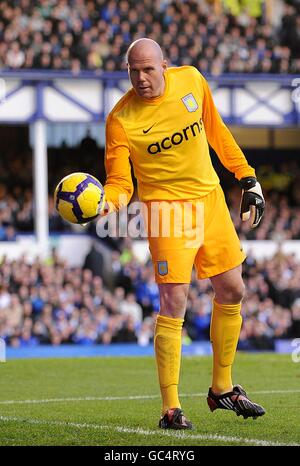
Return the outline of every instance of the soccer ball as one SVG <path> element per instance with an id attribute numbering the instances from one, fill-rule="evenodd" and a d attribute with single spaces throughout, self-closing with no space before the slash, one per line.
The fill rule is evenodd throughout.
<path id="1" fill-rule="evenodd" d="M 105 193 L 102 185 L 94 176 L 84 173 L 79 172 L 77 173 L 73 173 L 63 178 L 56 187 L 54 195 L 54 202 L 57 211 L 63 219 L 75 224 L 84 224 L 96 218 L 104 207 L 105 199 Z"/>

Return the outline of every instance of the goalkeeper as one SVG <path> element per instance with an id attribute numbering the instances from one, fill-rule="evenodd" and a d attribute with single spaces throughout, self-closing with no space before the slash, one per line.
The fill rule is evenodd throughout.
<path id="1" fill-rule="evenodd" d="M 212 384 L 208 391 L 207 402 L 212 411 L 218 408 L 234 411 L 238 415 L 255 418 L 265 413 L 263 408 L 250 400 L 242 387 L 232 383 L 232 368 L 242 322 L 241 307 L 244 291 L 241 265 L 246 256 L 242 250 L 227 207 L 218 177 L 211 163 L 208 144 L 214 149 L 224 166 L 234 173 L 242 189 L 241 209 L 240 213 L 242 220 L 250 220 L 252 228 L 258 226 L 264 211 L 264 201 L 260 185 L 256 179 L 255 173 L 222 120 L 215 106 L 206 79 L 192 66 L 168 68 L 158 44 L 152 40 L 144 38 L 133 42 L 127 52 L 128 73 L 133 86 L 119 101 L 108 116 L 106 126 L 106 167 L 107 177 L 105 188 L 107 207 L 103 214 L 119 209 L 128 203 L 133 193 L 130 159 L 137 179 L 139 198 L 147 208 L 148 240 L 160 296 L 160 311 L 157 317 L 154 339 L 155 353 L 162 400 L 162 410 L 159 426 L 165 429 L 189 429 L 193 426 L 182 411 L 178 393 L 181 353 L 181 336 L 192 269 L 194 264 L 198 279 L 210 278 L 214 294 L 210 333 L 213 350 L 213 365 Z M 166 222 L 165 213 L 171 205 L 182 213 L 187 202 L 191 206 L 188 219 L 191 226 L 188 230 L 183 225 L 179 236 L 175 214 L 168 217 L 171 222 L 168 237 L 160 232 Z M 158 210 L 159 232 L 154 235 L 150 227 L 153 204 L 161 206 Z M 198 222 L 197 212 L 201 213 L 202 222 Z M 192 243 L 188 241 L 194 234 L 196 239 Z M 203 234 L 196 234 L 202 229 Z"/>

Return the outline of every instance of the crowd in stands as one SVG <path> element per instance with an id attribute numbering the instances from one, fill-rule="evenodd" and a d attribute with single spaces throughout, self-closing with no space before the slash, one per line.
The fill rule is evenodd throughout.
<path id="1" fill-rule="evenodd" d="M 30 153 L 25 153 L 20 155 L 11 157 L 11 154 L 3 155 L 0 159 L 0 241 L 11 241 L 16 239 L 16 232 L 32 232 L 34 227 L 34 213 L 32 177 L 32 158 Z"/>
<path id="2" fill-rule="evenodd" d="M 133 342 L 143 345 L 152 344 L 154 324 L 159 307 L 158 288 L 154 281 L 152 265 L 139 263 L 132 254 L 113 253 L 114 282 L 109 289 L 102 277 L 94 274 L 90 269 L 69 266 L 53 252 L 46 262 L 36 259 L 30 264 L 25 257 L 10 261 L 3 256 L 0 271 L 0 337 L 4 338 L 9 346 L 18 347 L 46 344 L 58 345 L 75 343 L 85 345 L 100 343 L 105 344 L 125 342 Z M 279 249 L 273 258 L 256 261 L 250 252 L 244 266 L 244 277 L 247 293 L 243 306 L 243 326 L 239 345 L 241 349 L 253 350 L 258 349 L 273 350 L 275 338 L 293 338 L 299 336 L 300 326 L 300 262 L 292 255 L 285 256 Z M 188 299 L 184 333 L 184 342 L 209 340 L 209 330 L 213 293 L 209 280 L 196 281 L 193 276 Z"/>
<path id="3" fill-rule="evenodd" d="M 296 161 L 287 164 L 283 163 L 277 168 L 270 165 L 262 166 L 257 169 L 257 176 L 262 184 L 267 207 L 261 224 L 255 229 L 251 230 L 246 222 L 241 222 L 239 215 L 240 190 L 238 186 L 234 186 L 227 190 L 227 198 L 233 222 L 241 240 L 253 240 L 251 239 L 263 240 L 270 239 L 279 242 L 285 240 L 300 239 L 300 187 L 298 181 L 300 174 L 300 164 Z"/>
<path id="4" fill-rule="evenodd" d="M 225 10 L 218 16 L 214 11 L 213 2 L 190 0 L 185 1 L 173 0 L 145 0 L 141 3 L 130 0 L 91 0 L 87 2 L 80 0 L 42 0 L 38 1 L 24 0 L 14 0 L 0 2 L 0 69 L 39 69 L 70 70 L 77 75 L 82 70 L 100 70 L 111 71 L 124 70 L 126 66 L 123 58 L 128 46 L 132 41 L 145 36 L 156 40 L 162 47 L 170 65 L 193 65 L 203 72 L 218 76 L 224 72 L 245 73 L 300 73 L 300 9 L 298 0 L 285 0 L 280 26 L 274 25 L 267 19 L 262 7 L 262 16 L 252 17 L 244 10 L 236 17 Z"/>

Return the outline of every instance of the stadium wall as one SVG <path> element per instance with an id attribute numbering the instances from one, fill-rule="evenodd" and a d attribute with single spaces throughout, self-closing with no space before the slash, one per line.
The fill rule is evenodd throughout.
<path id="1" fill-rule="evenodd" d="M 46 358 L 67 358 L 90 357 L 111 357 L 116 356 L 120 357 L 137 356 L 154 356 L 154 351 L 153 344 L 142 346 L 137 344 L 127 343 L 122 344 L 98 345 L 62 345 L 56 346 L 44 345 L 18 348 L 6 347 L 6 360 L 15 359 Z M 204 341 L 200 342 L 194 342 L 187 345 L 183 343 L 182 350 L 183 356 L 203 356 L 212 354 L 212 349 L 210 341 Z M 295 340 L 275 340 L 275 352 L 279 353 L 292 354 L 295 350 Z"/>
<path id="2" fill-rule="evenodd" d="M 95 240 L 88 235 L 82 234 L 62 234 L 58 235 L 50 235 L 50 249 L 55 248 L 59 256 L 65 259 L 71 267 L 82 266 L 86 256 L 90 250 L 92 245 Z M 264 241 L 256 240 L 251 241 L 241 241 L 246 254 L 251 252 L 252 256 L 257 259 L 271 258 L 279 250 L 287 254 L 295 254 L 300 261 L 300 241 L 296 240 L 284 241 L 282 243 L 269 240 Z M 18 235 L 16 242 L 0 242 L 0 257 L 6 256 L 10 260 L 16 259 L 25 254 L 29 261 L 34 260 L 35 257 L 39 256 L 39 251 L 34 235 Z M 149 259 L 149 249 L 147 240 L 137 240 L 132 243 L 133 252 L 137 259 L 144 263 Z M 102 248 L 101 252 L 109 254 L 107 250 L 100 240 L 97 240 L 98 247 Z"/>

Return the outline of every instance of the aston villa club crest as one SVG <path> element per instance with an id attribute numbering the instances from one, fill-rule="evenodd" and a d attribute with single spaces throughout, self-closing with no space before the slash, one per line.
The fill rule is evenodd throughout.
<path id="1" fill-rule="evenodd" d="M 189 93 L 181 99 L 189 112 L 194 112 L 198 109 L 198 105 L 197 102 L 192 93 Z"/>
<path id="2" fill-rule="evenodd" d="M 168 262 L 166 261 L 158 261 L 158 274 L 162 276 L 164 276 L 168 274 Z"/>

